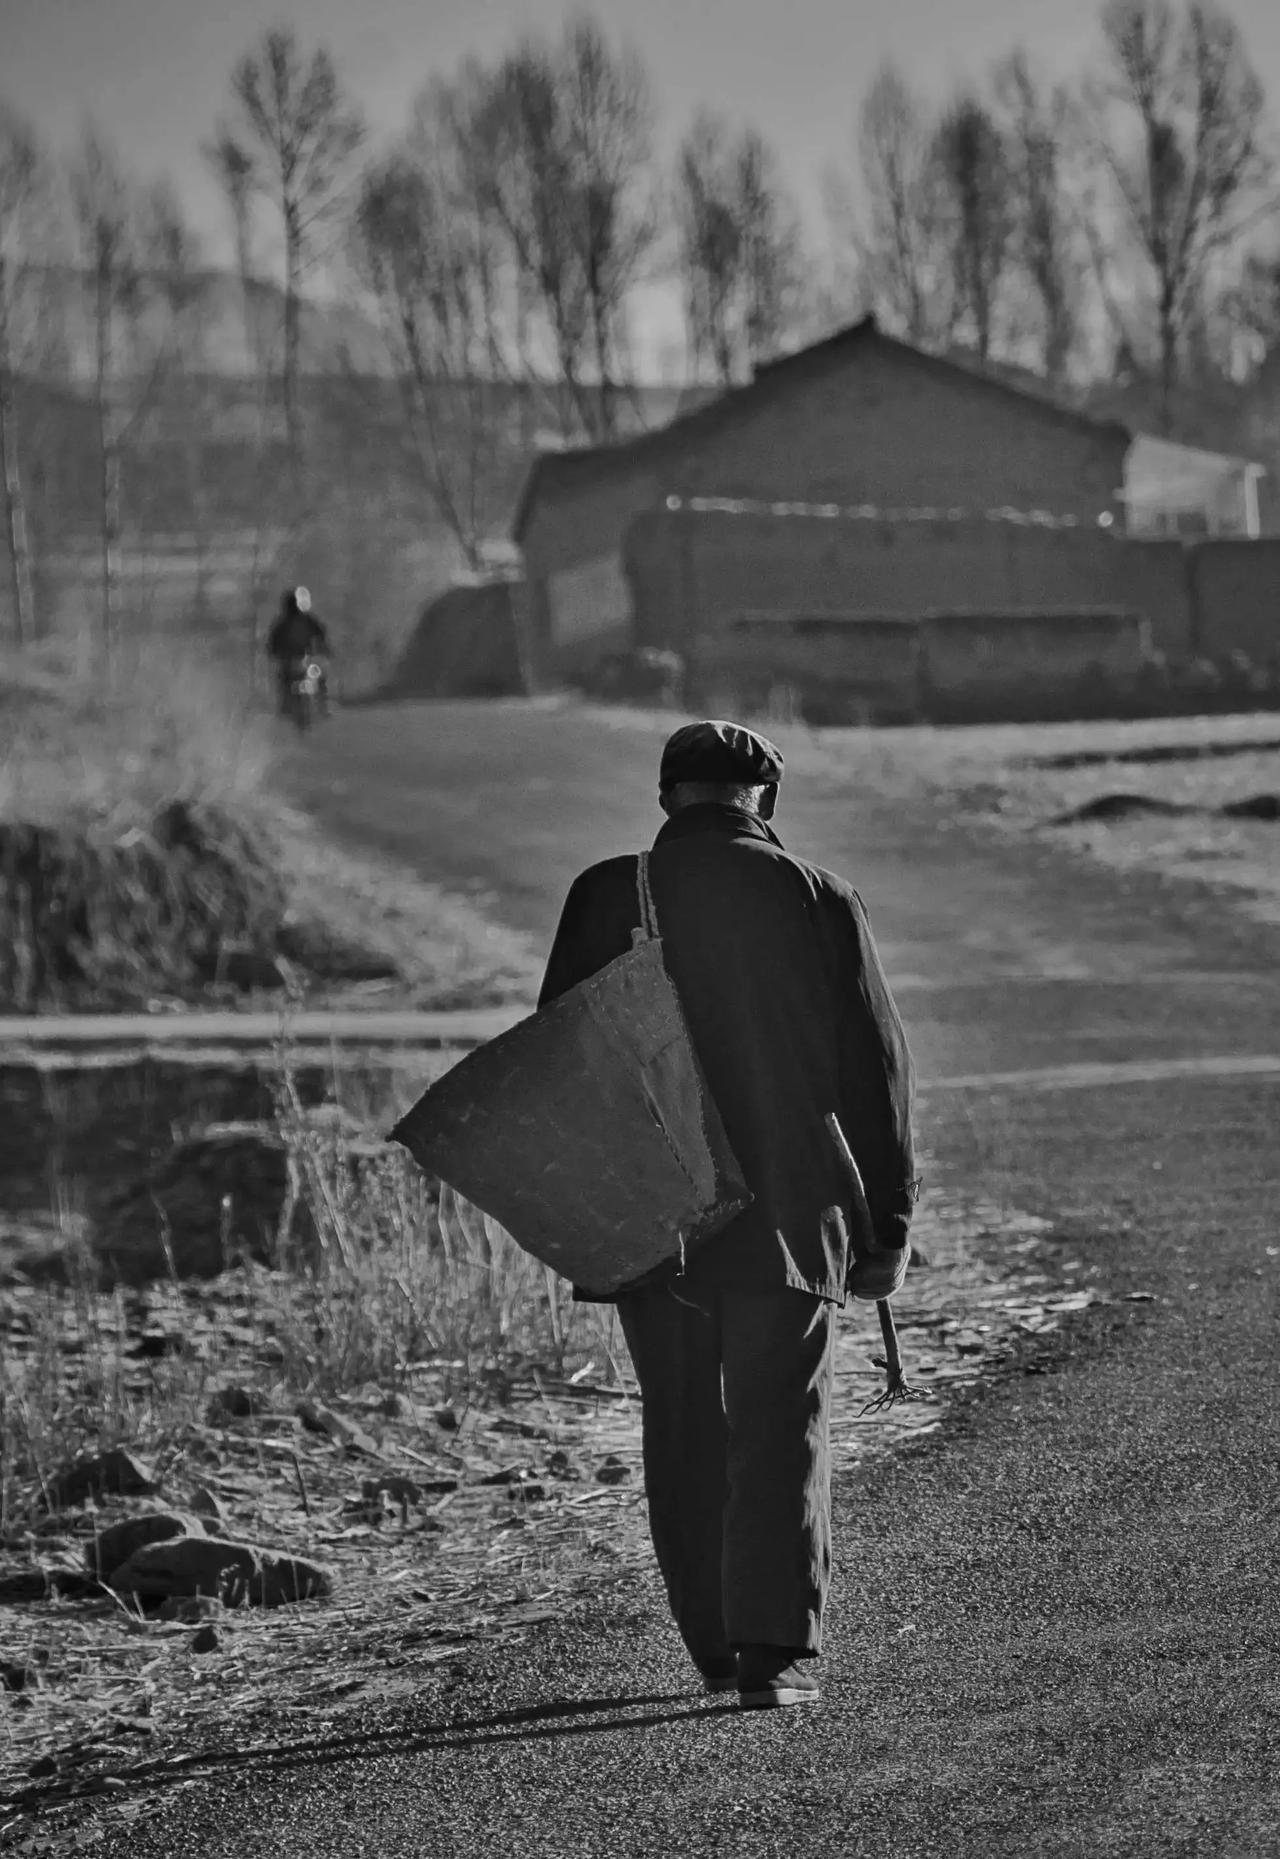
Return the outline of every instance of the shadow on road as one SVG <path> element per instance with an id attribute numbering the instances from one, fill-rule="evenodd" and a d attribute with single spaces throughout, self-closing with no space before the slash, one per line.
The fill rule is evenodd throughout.
<path id="1" fill-rule="evenodd" d="M 112 1771 L 114 1801 L 121 1801 L 125 1790 L 150 1792 L 231 1771 L 275 1776 L 296 1768 L 380 1757 L 472 1748 L 495 1743 L 644 1729 L 659 1725 L 738 1712 L 734 1698 L 694 1704 L 695 1694 L 673 1693 L 563 1701 L 397 1732 L 381 1728 L 369 1732 L 206 1752 Z M 78 1777 L 61 1786 L 28 1790 L 0 1800 L 0 1805 L 40 1810 L 100 1793 L 96 1777 Z"/>

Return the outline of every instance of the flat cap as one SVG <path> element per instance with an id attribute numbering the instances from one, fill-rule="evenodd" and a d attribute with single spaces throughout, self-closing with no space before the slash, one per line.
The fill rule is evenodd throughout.
<path id="1" fill-rule="evenodd" d="M 659 779 L 662 788 L 682 782 L 766 785 L 780 783 L 784 765 L 782 753 L 767 739 L 744 727 L 725 720 L 705 720 L 682 726 L 668 740 L 662 752 Z"/>

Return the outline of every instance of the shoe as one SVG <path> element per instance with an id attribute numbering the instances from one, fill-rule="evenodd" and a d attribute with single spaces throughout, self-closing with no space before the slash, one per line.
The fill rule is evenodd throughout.
<path id="1" fill-rule="evenodd" d="M 810 1662 L 799 1657 L 792 1648 L 761 1646 L 742 1647 L 739 1657 L 737 1684 L 740 1706 L 744 1708 L 777 1708 L 816 1703 L 820 1695 L 818 1680 L 806 1668 Z"/>
<path id="2" fill-rule="evenodd" d="M 698 1665 L 706 1692 L 712 1695 L 727 1693 L 737 1689 L 739 1668 L 736 1654 Z"/>

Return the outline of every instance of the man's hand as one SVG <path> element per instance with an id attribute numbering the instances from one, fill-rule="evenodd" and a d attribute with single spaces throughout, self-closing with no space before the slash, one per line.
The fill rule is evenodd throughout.
<path id="1" fill-rule="evenodd" d="M 877 1302 L 890 1298 L 901 1288 L 906 1275 L 910 1254 L 905 1221 L 894 1219 L 892 1239 L 883 1238 L 876 1232 L 861 1173 L 837 1117 L 831 1112 L 825 1120 L 848 1182 L 853 1214 L 850 1257 L 846 1275 L 846 1290 L 856 1299 Z"/>
<path id="2" fill-rule="evenodd" d="M 910 1246 L 905 1241 L 901 1246 L 879 1248 L 873 1253 L 862 1253 L 851 1258 L 846 1279 L 846 1287 L 850 1296 L 863 1301 L 878 1302 L 892 1297 L 902 1286 L 905 1280 L 910 1256 Z"/>

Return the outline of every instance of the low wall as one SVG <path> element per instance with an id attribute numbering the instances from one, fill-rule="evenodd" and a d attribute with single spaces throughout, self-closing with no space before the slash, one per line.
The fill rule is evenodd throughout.
<path id="1" fill-rule="evenodd" d="M 1121 610 L 1067 610 L 1062 611 L 934 612 L 917 621 L 888 616 L 776 614 L 735 615 L 699 638 L 688 660 L 687 702 L 705 705 L 718 695 L 758 709 L 793 707 L 811 723 L 989 720 L 1104 713 L 1117 699 L 1137 692 L 1149 650 L 1149 628 L 1143 615 Z"/>
<path id="2" fill-rule="evenodd" d="M 700 637 L 689 657 L 685 701 L 709 704 L 718 691 L 731 692 L 750 705 L 767 705 L 783 687 L 790 690 L 809 721 L 910 721 L 920 713 L 920 630 L 916 622 L 895 617 L 749 613 L 728 617 L 719 629 Z"/>
<path id="3" fill-rule="evenodd" d="M 1172 660 L 1183 660 L 1194 653 L 1192 598 L 1187 545 L 1176 539 L 1126 539 L 1119 548 L 1120 568 L 1118 587 L 1121 604 L 1144 614 L 1150 623 L 1152 648 Z"/>
<path id="4" fill-rule="evenodd" d="M 544 584 L 551 645 L 556 652 L 592 654 L 600 642 L 629 634 L 632 620 L 632 595 L 619 552 L 605 552 L 549 574 Z"/>
<path id="5" fill-rule="evenodd" d="M 927 614 L 920 623 L 922 708 L 934 720 L 1005 716 L 1081 715 L 1106 706 L 1108 699 L 1137 690 L 1150 649 L 1150 627 L 1144 615 L 1122 610 L 1075 610 L 992 613 L 949 611 Z"/>
<path id="6" fill-rule="evenodd" d="M 421 615 L 408 644 L 380 694 L 389 697 L 432 697 L 515 694 L 524 688 L 511 583 L 497 582 L 451 587 L 433 601 Z"/>
<path id="7" fill-rule="evenodd" d="M 1209 539 L 1194 545 L 1186 551 L 1193 648 L 1198 655 L 1216 659 L 1241 651 L 1261 666 L 1280 663 L 1280 537 L 1255 540 Z"/>
<path id="8" fill-rule="evenodd" d="M 632 520 L 623 555 L 632 591 L 638 642 L 688 650 L 692 636 L 717 629 L 729 616 L 754 611 L 914 618 L 962 598 L 966 607 L 1005 610 L 1044 607 L 1125 605 L 1123 546 L 1110 532 L 1091 525 L 1068 528 L 971 518 L 895 522 L 800 514 L 749 514 L 683 509 L 650 509 Z"/>
<path id="9" fill-rule="evenodd" d="M 825 678 L 843 699 L 864 698 L 895 713 L 912 683 L 908 647 L 897 645 L 898 661 L 878 663 L 888 646 L 851 627 L 950 616 L 957 625 L 918 648 L 934 669 L 937 698 L 1005 687 L 1043 690 L 1084 677 L 1113 684 L 1118 699 L 1133 680 L 1135 655 L 1147 650 L 1184 669 L 1198 656 L 1222 662 L 1233 652 L 1280 671 L 1280 541 L 1136 539 L 1090 525 L 1056 528 L 1034 523 L 966 518 L 893 522 L 816 514 L 684 508 L 649 508 L 633 518 L 623 541 L 622 566 L 632 600 L 631 643 L 676 651 L 691 667 L 692 688 L 723 688 L 731 673 L 745 692 L 769 680 L 815 690 Z"/>

